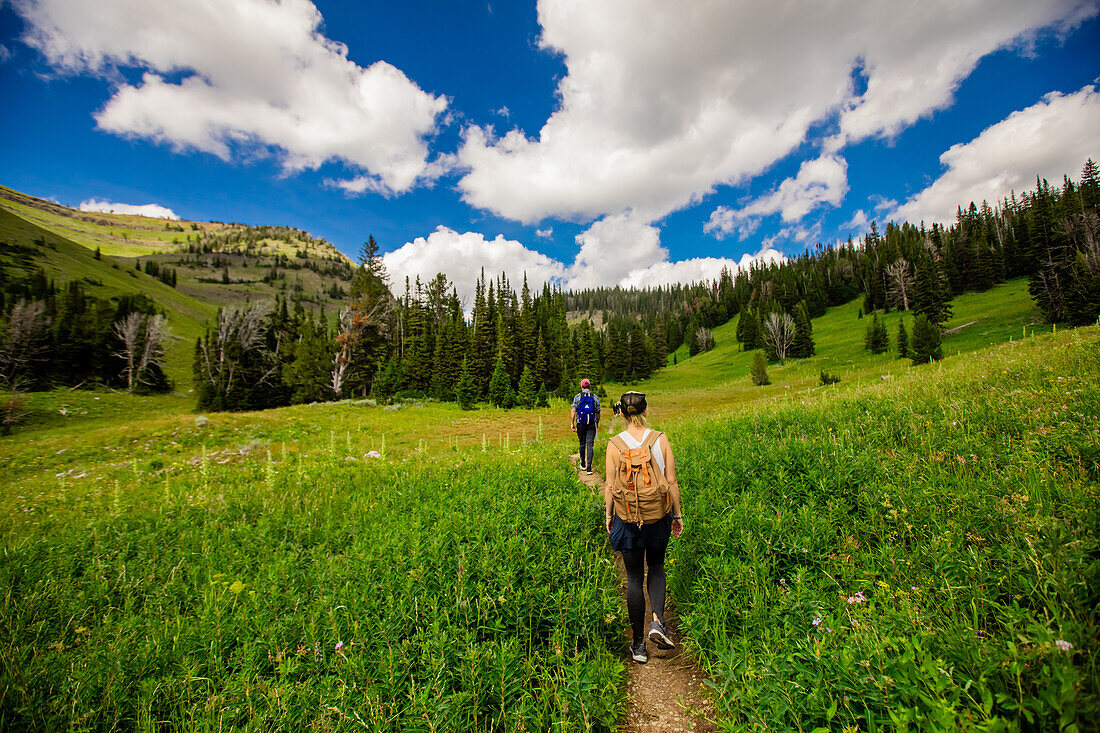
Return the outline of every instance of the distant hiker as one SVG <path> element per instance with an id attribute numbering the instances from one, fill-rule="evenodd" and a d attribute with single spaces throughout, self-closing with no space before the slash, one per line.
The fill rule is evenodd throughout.
<path id="1" fill-rule="evenodd" d="M 661 649 L 670 649 L 675 646 L 664 624 L 666 580 L 664 560 L 669 537 L 679 537 L 683 531 L 681 499 L 675 472 L 675 461 L 667 436 L 648 428 L 646 395 L 636 392 L 626 392 L 615 407 L 626 423 L 626 429 L 609 440 L 606 454 L 605 521 L 612 549 L 621 553 L 627 577 L 627 607 L 632 630 L 631 654 L 635 662 L 645 663 L 647 659 L 645 628 L 645 599 L 642 588 L 646 564 L 648 568 L 647 589 L 653 618 L 648 637 Z"/>
<path id="2" fill-rule="evenodd" d="M 580 470 L 586 470 L 588 475 L 592 475 L 593 448 L 597 431 L 597 427 L 601 412 L 599 397 L 592 392 L 590 379 L 582 379 L 581 384 L 582 389 L 573 399 L 571 411 L 572 430 L 578 434 L 579 444 Z"/>

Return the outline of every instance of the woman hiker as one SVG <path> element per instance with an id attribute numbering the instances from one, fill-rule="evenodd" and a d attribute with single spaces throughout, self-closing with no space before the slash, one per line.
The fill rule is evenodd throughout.
<path id="1" fill-rule="evenodd" d="M 590 380 L 586 378 L 581 381 L 581 392 L 574 396 L 571 411 L 571 418 L 572 430 L 577 433 L 579 440 L 579 456 L 580 470 L 586 471 L 587 475 L 593 475 L 593 448 L 601 411 L 599 399 L 597 395 L 592 392 Z"/>
<path id="2" fill-rule="evenodd" d="M 642 587 L 646 564 L 649 568 L 647 589 L 653 616 L 648 636 L 661 650 L 675 647 L 664 624 L 666 577 L 663 563 L 670 536 L 679 537 L 684 530 L 680 493 L 676 478 L 673 452 L 666 436 L 649 428 L 645 394 L 627 391 L 616 406 L 627 428 L 609 441 L 606 455 L 605 522 L 612 548 L 621 554 L 627 577 L 626 603 L 632 630 L 631 656 L 638 664 L 647 662 L 645 626 L 645 600 Z"/>

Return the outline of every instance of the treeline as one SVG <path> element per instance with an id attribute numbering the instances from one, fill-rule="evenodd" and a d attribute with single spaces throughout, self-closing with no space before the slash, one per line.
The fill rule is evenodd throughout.
<path id="1" fill-rule="evenodd" d="M 209 231 L 192 223 L 195 234 L 187 234 L 183 242 L 176 238 L 172 241 L 177 244 L 186 244 L 188 253 L 202 255 L 216 253 L 251 254 L 256 255 L 265 253 L 271 242 L 280 242 L 295 249 L 296 256 L 300 258 L 313 258 L 337 261 L 347 264 L 346 260 L 326 239 L 313 237 L 310 233 L 295 227 L 283 226 L 254 226 L 234 224 L 221 231 Z"/>
<path id="2" fill-rule="evenodd" d="M 1100 172 L 1091 159 L 1085 163 L 1079 185 L 1065 176 L 1060 187 L 1038 179 L 1034 191 L 1010 195 L 993 207 L 985 202 L 958 208 L 956 222 L 949 227 L 890 223 L 882 233 L 874 223 L 864 239 L 830 247 L 819 245 L 781 263 L 758 264 L 732 275 L 727 269 L 716 281 L 642 289 L 600 288 L 566 295 L 568 308 L 587 312 L 588 317 L 633 316 L 654 343 L 664 340 L 668 352 L 687 342 L 691 354 L 707 348 L 710 329 L 741 313 L 736 336 L 746 350 L 763 348 L 771 360 L 812 355 L 814 349 L 810 319 L 822 316 L 827 308 L 862 298 L 861 315 L 894 309 L 914 312 L 914 338 L 919 332 L 922 347 L 929 342 L 922 318 L 939 332 L 951 315 L 950 300 L 964 291 L 982 291 L 1010 278 L 1027 277 L 1032 298 L 1048 322 L 1094 323 L 1100 315 Z M 927 351 L 935 356 L 937 340 Z"/>
<path id="3" fill-rule="evenodd" d="M 139 293 L 106 299 L 88 295 L 81 281 L 73 280 L 58 287 L 40 267 L 24 275 L 13 277 L 11 271 L 0 266 L 0 314 L 3 318 L 3 335 L 0 339 L 0 387 L 10 392 L 47 389 L 58 386 L 86 386 L 105 385 L 126 388 L 132 391 L 166 391 L 172 386 L 163 371 L 164 350 L 170 337 L 165 318 L 151 299 Z"/>
<path id="4" fill-rule="evenodd" d="M 135 262 L 135 269 L 138 267 L 143 267 L 145 273 L 160 280 L 171 287 L 175 288 L 177 283 L 177 276 L 175 268 L 166 267 L 153 260 L 145 260 L 143 263 L 139 260 Z"/>
<path id="5" fill-rule="evenodd" d="M 567 324 L 563 293 L 547 285 L 534 294 L 525 280 L 518 293 L 503 275 L 495 279 L 479 278 L 468 319 L 453 285 L 441 273 L 427 283 L 407 281 L 401 298 L 392 296 L 374 238 L 365 245 L 349 292 L 352 302 L 333 327 L 298 306 L 291 310 L 283 299 L 270 312 L 262 308 L 224 310 L 196 345 L 194 369 L 201 409 L 255 409 L 293 403 L 357 397 L 456 399 L 466 408 L 481 400 L 503 407 L 545 404 L 550 396 L 571 398 L 583 376 L 600 381 L 606 360 L 612 370 L 633 375 L 648 374 L 659 366 L 657 349 L 635 324 L 617 323 L 605 333 L 584 322 L 572 328 Z"/>

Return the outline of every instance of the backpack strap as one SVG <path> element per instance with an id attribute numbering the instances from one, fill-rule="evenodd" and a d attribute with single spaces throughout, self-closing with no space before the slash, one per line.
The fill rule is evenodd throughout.
<path id="1" fill-rule="evenodd" d="M 641 447 L 646 448 L 652 451 L 652 447 L 663 434 L 659 432 L 651 429 L 649 434 L 648 434 L 643 442 Z"/>

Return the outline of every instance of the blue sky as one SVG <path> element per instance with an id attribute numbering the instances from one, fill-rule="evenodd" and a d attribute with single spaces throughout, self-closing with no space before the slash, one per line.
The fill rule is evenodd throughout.
<path id="1" fill-rule="evenodd" d="M 694 280 L 757 257 L 776 258 L 864 233 L 870 220 L 950 221 L 955 205 L 1029 188 L 1035 177 L 1077 176 L 1086 157 L 1100 158 L 1100 22 L 1096 0 L 929 0 L 921 3 L 807 2 L 668 3 L 664 0 L 391 3 L 324 0 L 0 0 L 0 90 L 7 103 L 0 119 L 0 184 L 76 207 L 159 205 L 181 218 L 295 225 L 328 239 L 352 256 L 369 234 L 379 241 L 394 280 L 445 270 L 465 294 L 478 269 L 575 287 Z"/>

